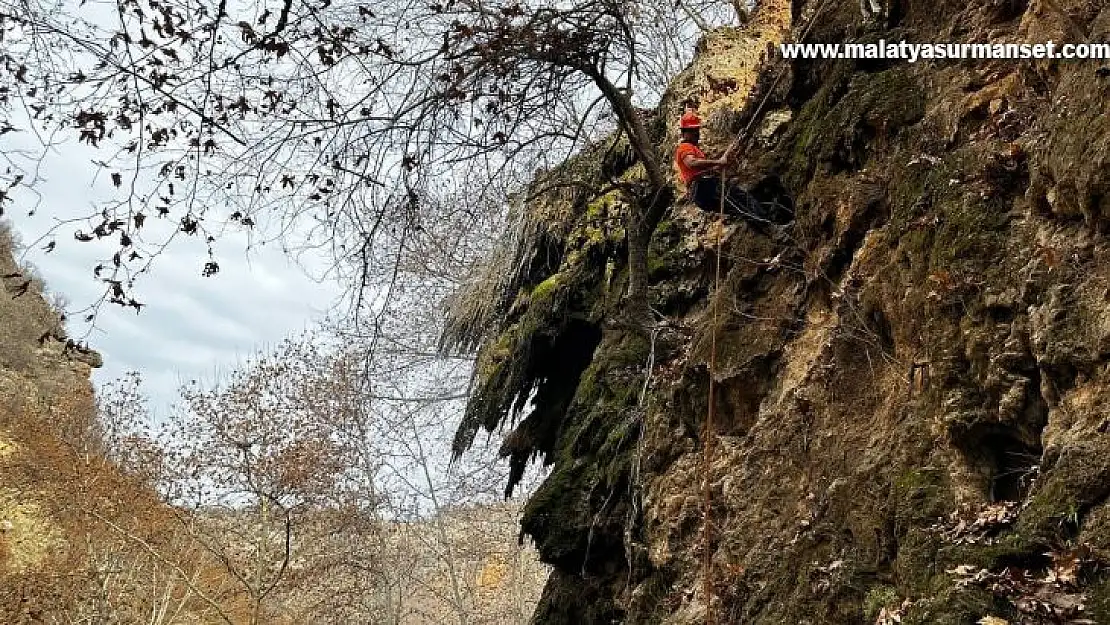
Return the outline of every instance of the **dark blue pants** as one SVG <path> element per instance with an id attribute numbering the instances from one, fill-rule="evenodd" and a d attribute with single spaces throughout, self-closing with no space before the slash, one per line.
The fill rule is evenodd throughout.
<path id="1" fill-rule="evenodd" d="M 768 224 L 788 221 L 789 217 L 784 218 L 760 202 L 739 185 L 724 183 L 724 210 L 726 214 L 741 217 L 751 222 Z M 703 175 L 694 179 L 689 186 L 690 199 L 700 208 L 708 212 L 717 213 L 720 209 L 722 182 L 718 175 Z"/>

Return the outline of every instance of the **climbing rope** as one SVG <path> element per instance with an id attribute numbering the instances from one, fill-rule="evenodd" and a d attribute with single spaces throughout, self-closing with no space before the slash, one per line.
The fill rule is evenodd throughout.
<path id="1" fill-rule="evenodd" d="M 716 381 L 715 377 L 717 349 L 719 299 L 722 258 L 723 232 L 725 227 L 724 214 L 725 199 L 726 195 L 721 184 L 718 218 L 716 225 L 715 242 L 716 258 L 711 320 L 712 324 L 709 367 L 708 407 L 703 436 L 703 496 L 704 500 L 703 549 L 703 593 L 706 604 L 706 625 L 716 625 L 715 608 L 712 601 L 714 594 L 712 570 L 712 522 L 711 518 L 712 504 L 712 463 L 713 455 Z"/>
<path id="2" fill-rule="evenodd" d="M 725 225 L 724 210 L 726 196 L 724 171 L 722 169 L 719 188 L 720 201 L 715 239 L 716 257 L 711 319 L 712 323 L 709 364 L 708 404 L 703 433 L 703 522 L 702 543 L 703 595 L 706 606 L 706 625 L 713 625 L 717 623 L 716 607 L 713 601 L 715 594 L 713 573 L 712 470 L 715 436 L 714 426 L 715 412 L 717 342 L 720 325 L 718 320 L 721 277 L 723 234 Z M 746 124 L 727 151 L 739 146 L 741 141 L 748 136 L 757 119 L 789 66 L 780 69 Z M 821 0 L 813 14 L 809 17 L 799 40 L 804 40 L 818 18 L 830 4 L 830 0 Z"/>

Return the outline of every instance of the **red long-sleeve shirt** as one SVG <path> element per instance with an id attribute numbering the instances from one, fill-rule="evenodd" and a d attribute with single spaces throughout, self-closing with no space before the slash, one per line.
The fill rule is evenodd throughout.
<path id="1" fill-rule="evenodd" d="M 706 155 L 702 152 L 698 146 L 692 143 L 683 141 L 679 143 L 676 149 L 674 158 L 675 162 L 675 166 L 684 184 L 688 184 L 703 171 L 693 168 L 686 165 L 685 160 L 686 156 L 693 156 L 698 159 L 706 159 Z"/>

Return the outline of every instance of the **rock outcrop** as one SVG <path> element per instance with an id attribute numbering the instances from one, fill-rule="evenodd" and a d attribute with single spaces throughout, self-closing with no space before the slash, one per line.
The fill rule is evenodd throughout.
<path id="1" fill-rule="evenodd" d="M 7 623 L 33 623 L 109 618 L 102 613 L 111 576 L 124 570 L 130 575 L 142 570 L 119 545 L 118 539 L 108 540 L 99 521 L 141 523 L 161 505 L 153 493 L 123 476 L 117 467 L 103 457 L 90 372 L 101 363 L 99 353 L 67 340 L 59 312 L 46 298 L 42 284 L 29 269 L 19 267 L 12 259 L 12 242 L 5 224 L 0 224 L 0 274 L 7 276 L 0 294 L 0 621 Z M 136 587 L 131 588 L 137 597 L 144 593 Z"/>
<path id="2" fill-rule="evenodd" d="M 696 209 L 676 205 L 654 236 L 650 266 L 657 326 L 642 332 L 619 322 L 626 276 L 620 195 L 549 197 L 530 206 L 503 266 L 515 269 L 475 290 L 452 329 L 480 347 L 476 390 L 456 446 L 462 450 L 479 428 L 508 431 L 502 450 L 518 470 L 538 457 L 552 472 L 526 505 L 522 530 L 536 540 L 542 558 L 555 567 L 535 617 L 537 623 L 701 623 L 711 602 L 717 623 L 973 623 L 990 616 L 1012 622 L 1110 622 L 1110 580 L 1101 571 L 1110 549 L 1110 239 L 1107 99 L 1110 81 L 1096 62 L 979 60 L 910 63 L 878 59 L 787 62 L 754 54 L 779 35 L 757 11 L 751 26 L 709 35 L 694 66 L 678 79 L 656 114 L 660 130 L 676 115 L 682 97 L 699 96 L 714 128 L 761 129 L 740 170 L 744 182 L 790 199 L 797 218 L 788 241 L 772 239 L 737 222 L 720 229 Z M 900 0 L 885 8 L 883 22 L 863 21 L 857 3 L 794 1 L 788 29 L 796 40 L 819 42 L 891 41 L 1003 43 L 1110 39 L 1110 9 L 1089 0 L 965 3 Z M 594 167 L 567 167 L 587 180 L 638 176 L 635 163 L 608 158 Z M 715 378 L 713 452 L 705 454 L 710 375 Z M 710 568 L 704 566 L 705 476 L 709 476 Z M 723 265 L 719 286 L 713 277 L 718 251 Z M 673 145 L 674 136 L 659 130 L 661 145 Z M 707 367 L 716 342 L 716 367 Z"/>
<path id="3" fill-rule="evenodd" d="M 0 524 L 0 572 L 19 572 L 33 570 L 40 566 L 58 546 L 63 533 L 49 517 L 50 502 L 43 499 L 45 481 L 39 484 L 23 471 L 40 451 L 44 426 L 54 420 L 63 421 L 71 417 L 87 419 L 91 417 L 93 402 L 89 365 L 68 358 L 62 344 L 53 337 L 62 335 L 59 313 L 44 299 L 41 283 L 19 267 L 12 259 L 12 243 L 5 223 L 0 226 L 0 274 L 6 276 L 0 296 L 0 452 Z M 58 418 L 63 410 L 66 418 Z"/>

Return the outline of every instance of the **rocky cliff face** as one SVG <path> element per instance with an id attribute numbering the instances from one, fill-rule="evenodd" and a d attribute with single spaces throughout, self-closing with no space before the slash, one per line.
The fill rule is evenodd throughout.
<path id="1" fill-rule="evenodd" d="M 101 365 L 99 354 L 68 341 L 57 309 L 49 302 L 40 280 L 12 260 L 12 241 L 6 224 L 0 224 L 0 275 L 5 276 L 0 291 L 0 621 L 5 623 L 84 622 L 101 617 L 106 588 L 116 588 L 121 568 L 136 574 L 140 568 L 128 569 L 123 552 L 94 528 L 93 514 L 112 521 L 145 519 L 145 506 L 157 504 L 152 494 L 128 481 L 100 453 L 90 370 Z M 128 587 L 136 595 L 142 595 L 141 585 Z"/>
<path id="2" fill-rule="evenodd" d="M 743 157 L 741 179 L 760 190 L 775 188 L 792 202 L 797 220 L 787 240 L 772 239 L 737 221 L 721 229 L 695 209 L 677 204 L 655 235 L 651 263 L 657 327 L 641 332 L 619 323 L 625 276 L 620 196 L 566 195 L 532 203 L 504 266 L 519 269 L 474 291 L 494 306 L 463 306 L 454 330 L 480 345 L 478 385 L 457 445 L 462 448 L 478 428 L 510 428 L 502 450 L 518 468 L 535 457 L 552 466 L 550 476 L 526 506 L 522 527 L 555 569 L 535 618 L 540 623 L 700 623 L 710 618 L 731 623 L 970 623 L 989 616 L 1012 622 L 1110 622 L 1110 585 L 1101 569 L 1110 553 L 1110 246 L 1110 126 L 1104 117 L 1110 81 L 1095 63 L 988 61 L 910 63 L 875 60 L 760 62 L 758 52 L 779 34 L 767 11 L 748 30 L 713 33 L 656 114 L 661 144 L 684 96 L 701 96 L 712 127 L 738 131 L 752 118 L 761 138 Z M 787 24 L 796 40 L 827 42 L 889 40 L 993 42 L 1110 41 L 1110 10 L 1088 0 L 972 2 L 897 0 L 880 23 L 864 21 L 855 2 L 794 1 Z M 592 181 L 639 175 L 617 145 L 592 168 L 573 162 L 567 170 Z M 715 381 L 712 453 L 705 453 L 710 375 Z M 707 520 L 711 567 L 703 563 Z M 713 277 L 718 252 L 723 266 L 719 286 Z M 708 518 L 702 480 L 709 477 Z M 708 367 L 715 335 L 716 367 Z"/>
<path id="3" fill-rule="evenodd" d="M 12 243 L 6 224 L 0 224 L 0 275 L 5 276 L 0 294 L 0 478 L 0 575 L 11 582 L 9 575 L 19 575 L 39 568 L 62 545 L 64 532 L 51 517 L 50 490 L 65 479 L 44 479 L 33 468 L 43 466 L 51 458 L 61 457 L 51 424 L 61 427 L 91 418 L 93 402 L 89 362 L 96 353 L 67 346 L 58 313 L 44 297 L 42 283 L 12 260 Z"/>

